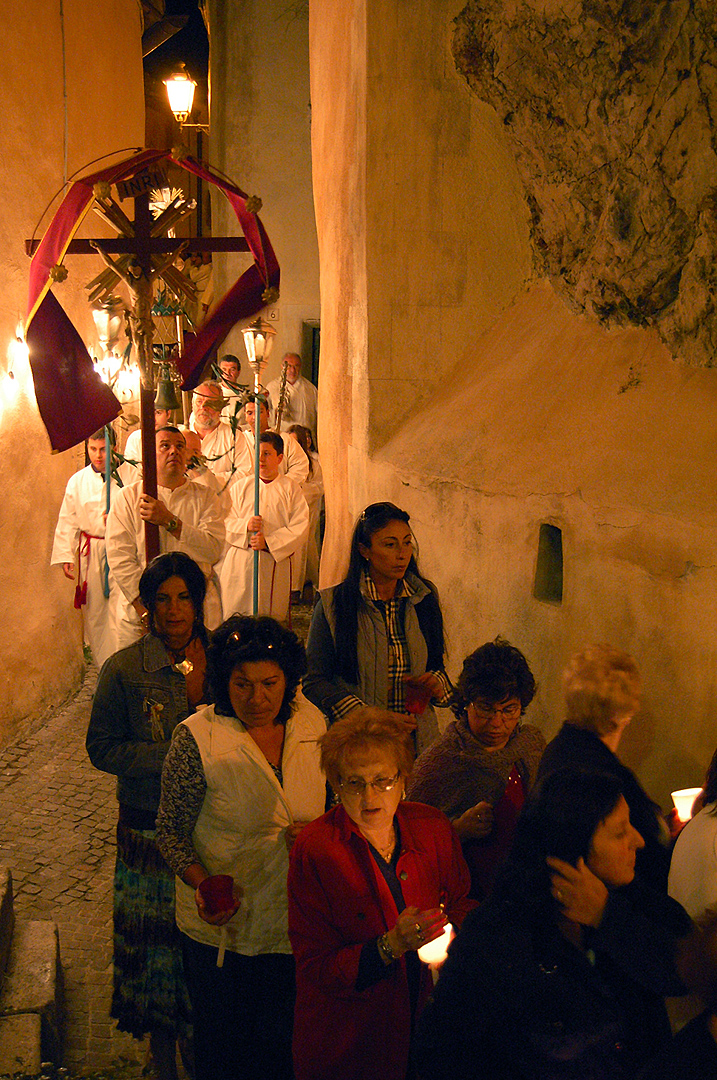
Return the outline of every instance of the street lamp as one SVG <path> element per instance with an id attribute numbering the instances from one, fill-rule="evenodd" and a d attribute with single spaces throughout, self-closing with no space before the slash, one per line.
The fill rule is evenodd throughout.
<path id="1" fill-rule="evenodd" d="M 170 107 L 178 123 L 183 126 L 187 123 L 192 110 L 194 94 L 197 84 L 191 77 L 182 63 L 177 71 L 164 81 L 167 91 Z"/>

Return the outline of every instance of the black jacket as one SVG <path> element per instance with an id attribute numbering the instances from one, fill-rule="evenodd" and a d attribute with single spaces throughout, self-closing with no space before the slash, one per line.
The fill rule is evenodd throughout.
<path id="1" fill-rule="evenodd" d="M 419 1020 L 415 1060 L 421 1080 L 633 1080 L 641 1067 L 671 1036 L 662 996 L 685 993 L 672 963 L 676 940 L 691 929 L 691 922 L 679 903 L 637 882 L 611 893 L 599 930 L 586 931 L 584 952 L 562 938 L 555 925 L 533 925 L 520 904 L 491 897 L 482 907 L 468 916 L 453 943 L 433 995 Z"/>
<path id="2" fill-rule="evenodd" d="M 631 824 L 641 833 L 646 846 L 637 852 L 636 871 L 641 880 L 666 893 L 671 850 L 658 806 L 647 795 L 635 776 L 601 740 L 596 734 L 565 722 L 558 734 L 546 747 L 538 769 L 538 779 L 567 766 L 577 766 L 610 774 L 618 780 L 630 811 Z"/>

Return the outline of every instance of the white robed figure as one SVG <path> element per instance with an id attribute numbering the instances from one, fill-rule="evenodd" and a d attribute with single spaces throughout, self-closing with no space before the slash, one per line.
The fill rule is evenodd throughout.
<path id="1" fill-rule="evenodd" d="M 105 531 L 106 489 L 104 476 L 106 460 L 104 431 L 99 431 L 87 440 L 87 452 L 91 464 L 70 476 L 60 509 L 50 561 L 51 565 L 61 565 L 66 578 L 77 581 L 75 606 L 84 610 L 84 636 L 97 666 L 101 667 L 104 662 L 117 649 L 109 612 L 109 599 L 104 595 L 106 558 L 105 549 Z M 119 489 L 112 479 L 109 498 L 113 499 Z"/>
<path id="2" fill-rule="evenodd" d="M 236 612 L 247 615 L 252 612 L 254 551 L 259 551 L 259 583 L 258 614 L 271 616 L 282 621 L 287 620 L 294 574 L 293 559 L 305 541 L 309 525 L 308 505 L 299 487 L 291 478 L 279 473 L 283 458 L 281 437 L 271 431 L 260 435 L 259 472 L 259 516 L 254 513 L 254 477 L 236 478 L 229 487 L 232 505 L 226 521 L 226 551 L 218 568 L 225 617 Z"/>

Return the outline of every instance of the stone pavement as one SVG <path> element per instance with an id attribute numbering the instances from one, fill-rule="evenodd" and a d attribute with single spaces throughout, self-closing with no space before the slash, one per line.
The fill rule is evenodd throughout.
<path id="1" fill-rule="evenodd" d="M 111 1068 L 120 1076 L 139 1077 L 147 1049 L 131 1036 L 117 1032 L 109 1017 L 112 982 L 112 897 L 117 809 L 114 777 L 95 771 L 87 758 L 84 743 L 96 673 L 92 669 L 77 695 L 39 728 L 0 751 L 0 863 L 11 868 L 17 919 L 48 919 L 58 923 L 65 988 L 65 1065 L 73 1077 Z"/>
<path id="2" fill-rule="evenodd" d="M 128 1080 L 141 1076 L 147 1045 L 117 1031 L 109 1016 L 112 987 L 112 891 L 117 813 L 114 777 L 97 771 L 88 761 L 84 743 L 97 672 L 91 668 L 77 695 L 42 722 L 28 725 L 27 731 L 0 752 L 0 865 L 8 865 L 13 877 L 16 918 L 53 920 L 58 924 L 65 989 L 65 1065 L 72 1077 L 87 1077 L 96 1072 Z M 293 629 L 305 641 L 311 609 L 302 604 L 292 608 Z"/>

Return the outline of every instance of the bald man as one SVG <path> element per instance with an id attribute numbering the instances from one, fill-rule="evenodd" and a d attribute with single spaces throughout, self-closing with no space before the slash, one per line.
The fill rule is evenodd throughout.
<path id="1" fill-rule="evenodd" d="M 317 423 L 317 388 L 302 375 L 302 361 L 298 353 L 288 352 L 283 357 L 287 372 L 284 408 L 282 413 L 281 430 L 285 431 L 295 423 L 309 428 L 315 447 L 317 443 L 316 435 Z M 277 378 L 268 384 L 267 391 L 270 397 L 274 416 L 276 418 L 280 393 L 281 378 Z"/>

